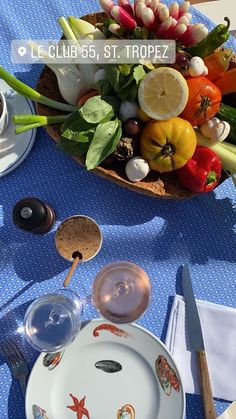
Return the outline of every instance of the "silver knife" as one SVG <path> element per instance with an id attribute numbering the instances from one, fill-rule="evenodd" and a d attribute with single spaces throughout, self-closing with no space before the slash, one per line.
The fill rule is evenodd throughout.
<path id="1" fill-rule="evenodd" d="M 188 265 L 183 265 L 182 278 L 183 291 L 185 303 L 185 312 L 186 324 L 188 333 L 190 350 L 196 352 L 197 358 L 200 382 L 201 392 L 205 416 L 206 419 L 216 419 L 216 416 L 210 380 L 207 363 L 201 326 L 200 320 L 194 295 L 192 287 L 190 273 Z"/>

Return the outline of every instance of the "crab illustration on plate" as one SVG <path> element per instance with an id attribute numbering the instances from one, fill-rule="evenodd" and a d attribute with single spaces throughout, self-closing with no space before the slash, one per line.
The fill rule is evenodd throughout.
<path id="1" fill-rule="evenodd" d="M 160 355 L 157 359 L 155 363 L 156 374 L 163 389 L 168 396 L 170 396 L 172 387 L 176 390 L 175 391 L 179 392 L 180 388 L 180 382 L 174 370 L 169 364 L 167 360 L 164 356 Z"/>
<path id="2" fill-rule="evenodd" d="M 122 407 L 122 408 L 118 410 L 117 415 L 117 419 L 135 419 L 135 410 L 133 406 L 129 404 L 127 404 Z"/>

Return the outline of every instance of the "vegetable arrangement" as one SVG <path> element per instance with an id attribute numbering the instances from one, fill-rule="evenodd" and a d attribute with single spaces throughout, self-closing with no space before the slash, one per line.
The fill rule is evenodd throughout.
<path id="1" fill-rule="evenodd" d="M 91 170 L 100 165 L 110 168 L 118 166 L 123 170 L 124 176 L 131 182 L 140 182 L 152 171 L 160 173 L 172 172 L 182 187 L 196 193 L 209 192 L 217 186 L 223 169 L 235 182 L 236 164 L 236 109 L 224 104 L 224 95 L 236 92 L 236 67 L 232 68 L 231 61 L 234 55 L 232 50 L 222 47 L 229 37 L 229 19 L 225 17 L 225 22 L 216 26 L 210 33 L 202 23 L 191 24 L 190 2 L 185 0 L 181 5 L 175 2 L 168 7 L 157 0 L 135 0 L 133 5 L 127 0 L 118 0 L 118 4 L 114 4 L 112 0 L 100 0 L 101 7 L 108 14 L 105 23 L 96 26 L 75 17 L 59 18 L 58 22 L 66 38 L 78 42 L 78 48 L 81 39 L 176 39 L 176 63 L 167 66 L 140 62 L 136 64 L 108 64 L 101 67 L 94 63 L 79 65 L 49 66 L 56 74 L 61 94 L 67 103 L 62 103 L 45 97 L 15 78 L 0 67 L 0 75 L 15 91 L 34 101 L 64 112 L 58 116 L 14 115 L 13 120 L 17 134 L 47 124 L 61 124 L 61 137 L 57 145 L 63 152 L 81 157 L 87 169 Z"/>

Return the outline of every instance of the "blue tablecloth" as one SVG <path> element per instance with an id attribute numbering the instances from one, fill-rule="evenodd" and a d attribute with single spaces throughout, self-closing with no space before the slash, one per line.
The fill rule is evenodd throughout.
<path id="1" fill-rule="evenodd" d="M 0 180 L 0 340 L 9 334 L 14 334 L 22 346 L 30 365 L 34 363 L 38 353 L 31 350 L 20 333 L 23 315 L 30 302 L 38 296 L 53 291 L 61 285 L 70 265 L 57 254 L 54 245 L 54 235 L 56 227 L 63 219 L 74 214 L 85 214 L 95 218 L 100 225 L 104 234 L 104 244 L 98 256 L 78 269 L 71 282 L 71 286 L 77 289 L 84 296 L 90 293 L 92 281 L 101 267 L 112 261 L 129 260 L 141 265 L 150 276 L 153 288 L 151 307 L 138 322 L 164 340 L 173 296 L 176 292 L 181 293 L 180 280 L 178 273 L 179 266 L 186 261 L 190 266 L 194 289 L 197 298 L 231 306 L 235 305 L 236 286 L 235 221 L 235 189 L 230 179 L 225 181 L 216 191 L 187 201 L 179 201 L 154 199 L 131 192 L 87 172 L 67 156 L 56 150 L 55 144 L 47 135 L 43 129 L 39 129 L 33 150 L 23 164 L 15 171 Z M 42 66 L 12 66 L 10 59 L 10 43 L 12 39 L 56 39 L 60 37 L 60 30 L 55 20 L 62 15 L 81 15 L 100 9 L 96 0 L 39 0 L 2 0 L 0 19 L 0 64 L 34 87 Z M 14 205 L 21 197 L 35 196 L 50 204 L 56 210 L 57 220 L 55 228 L 46 235 L 36 236 L 19 230 L 13 225 L 11 215 Z M 25 419 L 23 398 L 18 383 L 12 380 L 9 368 L 0 355 L 0 419 Z M 187 395 L 187 419 L 203 419 L 200 396 Z M 86 306 L 85 318 L 98 316 L 93 306 Z M 216 403 L 218 415 L 228 406 L 226 402 L 219 400 Z M 203 22 L 202 17 L 194 11 L 194 18 Z"/>

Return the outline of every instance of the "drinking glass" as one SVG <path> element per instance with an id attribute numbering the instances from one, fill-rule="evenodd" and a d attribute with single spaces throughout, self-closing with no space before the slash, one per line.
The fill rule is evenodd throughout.
<path id="1" fill-rule="evenodd" d="M 24 319 L 24 328 L 26 337 L 29 343 L 37 350 L 41 352 L 57 352 L 59 351 L 71 343 L 79 331 L 81 326 L 81 317 L 82 305 L 79 296 L 68 288 L 57 290 L 55 293 L 44 295 L 36 299 L 27 309 Z"/>
<path id="2" fill-rule="evenodd" d="M 145 312 L 149 305 L 151 294 L 151 286 L 149 278 L 146 272 L 139 266 L 130 262 L 117 262 L 109 264 L 102 269 L 97 275 L 93 284 L 92 300 L 94 305 L 103 317 L 112 322 L 119 323 L 128 323 L 136 320 Z"/>
<path id="3" fill-rule="evenodd" d="M 28 341 L 33 347 L 41 352 L 58 352 L 71 343 L 80 330 L 81 324 L 81 317 L 84 304 L 88 303 L 92 303 L 101 315 L 102 317 L 111 322 L 118 323 L 128 323 L 137 320 L 147 309 L 150 301 L 151 291 L 151 287 L 149 278 L 146 272 L 140 267 L 130 262 L 115 262 L 104 267 L 97 275 L 93 283 L 92 294 L 84 298 L 80 298 L 77 293 L 67 288 L 63 288 L 52 294 L 45 295 L 35 300 L 29 307 L 25 315 L 24 324 L 25 333 Z"/>

